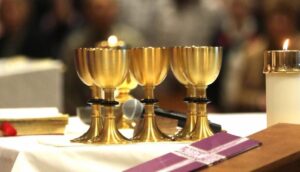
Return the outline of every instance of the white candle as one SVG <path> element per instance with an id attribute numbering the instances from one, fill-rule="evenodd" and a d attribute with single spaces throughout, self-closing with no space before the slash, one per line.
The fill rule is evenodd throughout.
<path id="1" fill-rule="evenodd" d="M 274 50 L 265 52 L 264 61 L 264 72 L 266 75 L 266 90 L 267 112 L 267 126 L 273 125 L 277 123 L 291 123 L 300 124 L 300 50 L 287 50 L 289 41 L 288 39 L 284 42 L 283 50 Z"/>

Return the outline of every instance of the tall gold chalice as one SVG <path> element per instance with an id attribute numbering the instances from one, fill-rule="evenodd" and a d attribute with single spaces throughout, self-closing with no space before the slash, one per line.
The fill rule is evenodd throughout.
<path id="1" fill-rule="evenodd" d="M 175 77 L 179 82 L 185 86 L 187 90 L 186 95 L 187 96 L 183 99 L 187 102 L 188 111 L 186 115 L 187 117 L 186 122 L 184 127 L 180 132 L 176 134 L 176 138 L 186 140 L 190 139 L 191 134 L 195 127 L 196 121 L 196 104 L 193 102 L 196 96 L 195 87 L 188 83 L 188 81 L 184 74 L 183 56 L 184 50 L 188 47 L 173 47 L 172 50 L 171 58 L 170 59 L 171 69 Z"/>
<path id="2" fill-rule="evenodd" d="M 101 96 L 101 90 L 95 85 L 93 80 L 89 72 L 88 67 L 88 56 L 87 58 L 89 51 L 85 48 L 78 48 L 77 50 L 76 48 L 75 64 L 77 73 L 82 82 L 86 85 L 90 87 L 92 95 L 92 97 L 89 101 L 92 107 L 91 122 L 90 127 L 87 132 L 78 138 L 71 140 L 73 142 L 87 142 L 99 136 L 103 127 L 101 116 L 100 105 L 98 104 L 102 101 Z"/>
<path id="3" fill-rule="evenodd" d="M 191 140 L 200 140 L 207 137 L 213 135 L 213 133 L 209 126 L 207 115 L 207 105 L 210 101 L 207 98 L 206 94 L 206 90 L 209 85 L 214 82 L 219 74 L 221 66 L 222 60 L 222 47 L 200 46 L 193 46 L 184 50 L 183 58 L 184 74 L 188 81 L 188 82 L 196 88 L 196 97 L 195 101 L 197 104 L 197 119 L 195 128 L 191 136 Z"/>
<path id="4" fill-rule="evenodd" d="M 154 97 L 154 90 L 155 86 L 159 85 L 165 78 L 167 74 L 169 62 L 169 49 L 163 48 L 158 48 L 148 47 L 146 48 L 134 48 L 130 50 L 130 69 L 133 75 L 139 84 L 144 87 L 144 93 L 145 95 L 142 101 L 145 105 L 145 110 L 144 117 L 140 123 L 140 127 L 136 127 L 135 133 L 133 139 L 135 141 L 150 142 L 165 141 L 171 139 L 167 135 L 161 132 L 157 125 L 154 110 L 154 104 L 159 101 Z"/>
<path id="5" fill-rule="evenodd" d="M 131 128 L 133 129 L 136 124 L 133 120 L 128 119 L 124 113 L 123 115 L 122 107 L 124 103 L 133 98 L 130 94 L 131 90 L 137 87 L 137 82 L 132 75 L 128 72 L 126 78 L 121 85 L 117 87 L 117 91 L 116 92 L 118 93 L 116 99 L 120 104 L 119 108 L 118 108 L 116 120 L 117 120 L 117 124 L 118 128 Z M 100 42 L 96 43 L 96 47 L 99 48 L 108 48 L 125 49 L 127 46 L 124 41 L 118 39 L 118 37 L 114 35 L 110 35 L 107 40 L 104 40 Z"/>
<path id="6" fill-rule="evenodd" d="M 130 141 L 120 133 L 117 128 L 115 116 L 114 111 L 115 111 L 115 107 L 118 103 L 114 97 L 114 91 L 125 79 L 129 70 L 129 59 L 127 55 L 127 50 L 123 49 L 107 48 L 93 48 L 88 51 L 91 51 L 88 62 L 89 66 L 89 70 L 94 81 L 96 85 L 103 89 L 104 93 L 104 99 L 101 103 L 105 110 L 103 128 L 101 135 L 96 140 L 95 138 L 94 142 L 102 144 L 120 144 L 127 143 Z"/>

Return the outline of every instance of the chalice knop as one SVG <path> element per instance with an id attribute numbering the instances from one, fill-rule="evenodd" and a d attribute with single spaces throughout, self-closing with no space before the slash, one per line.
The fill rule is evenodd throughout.
<path id="1" fill-rule="evenodd" d="M 90 87 L 92 95 L 92 98 L 88 101 L 91 105 L 92 107 L 91 122 L 90 127 L 87 132 L 78 138 L 71 140 L 73 142 L 87 142 L 99 136 L 103 127 L 103 123 L 102 123 L 100 107 L 99 103 L 102 101 L 101 96 L 101 90 L 95 85 L 93 80 L 89 72 L 88 67 L 88 54 L 89 52 L 87 48 L 78 48 L 77 50 L 76 48 L 75 64 L 77 73 L 82 82 L 86 85 Z"/>
<path id="2" fill-rule="evenodd" d="M 184 140 L 188 140 L 190 139 L 190 135 L 194 129 L 195 128 L 196 120 L 196 105 L 194 101 L 196 95 L 195 91 L 195 87 L 188 83 L 187 79 L 184 74 L 183 58 L 183 54 L 184 50 L 188 47 L 176 47 L 172 48 L 172 54 L 170 59 L 171 69 L 175 77 L 179 82 L 185 86 L 187 90 L 186 95 L 184 99 L 185 102 L 187 102 L 188 111 L 186 115 L 187 119 L 184 127 L 180 132 L 176 134 L 176 138 L 182 139 Z"/>
<path id="3" fill-rule="evenodd" d="M 154 104 L 159 101 L 154 97 L 154 90 L 155 86 L 159 85 L 165 78 L 167 74 L 169 62 L 169 49 L 163 48 L 158 48 L 148 47 L 146 48 L 134 48 L 129 50 L 130 56 L 130 70 L 133 75 L 137 81 L 144 89 L 144 98 L 141 102 L 145 104 L 145 110 L 144 117 L 136 128 L 135 133 L 133 139 L 135 141 L 150 142 L 165 141 L 171 139 L 167 135 L 161 132 L 157 125 L 154 110 Z"/>
<path id="4" fill-rule="evenodd" d="M 219 74 L 221 66 L 222 60 L 222 47 L 200 46 L 193 46 L 185 49 L 183 56 L 184 73 L 189 83 L 196 88 L 196 99 L 194 100 L 197 104 L 197 116 L 196 125 L 194 130 L 191 135 L 191 140 L 200 140 L 208 137 L 214 135 L 209 125 L 207 115 L 207 105 L 210 101 L 207 98 L 206 94 L 206 90 L 209 85 L 214 82 Z"/>
<path id="5" fill-rule="evenodd" d="M 90 72 L 93 79 L 96 85 L 103 89 L 104 93 L 104 100 L 100 103 L 104 108 L 104 118 L 103 129 L 100 137 L 96 138 L 94 142 L 102 144 L 120 144 L 127 143 L 130 141 L 120 133 L 117 128 L 116 122 L 115 111 L 115 107 L 118 103 L 114 97 L 114 92 L 117 87 L 122 84 L 126 77 L 129 70 L 129 59 L 127 55 L 127 50 L 123 49 L 109 48 L 92 48 L 90 54 L 88 63 Z"/>

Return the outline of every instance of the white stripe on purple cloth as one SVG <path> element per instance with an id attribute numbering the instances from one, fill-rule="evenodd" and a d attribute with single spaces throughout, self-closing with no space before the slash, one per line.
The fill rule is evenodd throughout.
<path id="1" fill-rule="evenodd" d="M 175 170 L 179 168 L 190 164 L 196 162 L 194 161 L 199 162 L 203 164 L 210 165 L 213 163 L 226 158 L 225 156 L 218 154 L 218 153 L 222 151 L 233 147 L 244 142 L 250 140 L 247 138 L 237 138 L 225 144 L 219 146 L 207 151 L 190 145 L 184 147 L 179 150 L 172 152 L 174 154 L 178 156 L 186 158 L 184 161 L 171 165 L 159 170 L 158 172 L 163 172 Z"/>
<path id="2" fill-rule="evenodd" d="M 208 152 L 213 154 L 218 153 L 222 151 L 233 147 L 239 144 L 249 140 L 248 138 L 238 138 L 236 139 L 231 141 L 227 143 L 216 147 L 208 151 Z"/>
<path id="3" fill-rule="evenodd" d="M 179 168 L 190 164 L 196 161 L 192 160 L 193 159 L 187 159 L 185 160 L 184 160 L 178 163 L 174 164 L 170 166 L 168 166 L 164 168 L 157 171 L 158 172 L 168 172 Z"/>
<path id="4" fill-rule="evenodd" d="M 197 148 L 193 146 L 188 145 L 176 151 L 172 152 L 173 153 L 179 156 L 196 161 L 204 164 L 208 165 L 214 162 L 225 158 L 225 156 L 214 153 L 210 153 L 209 151 L 205 151 L 205 150 Z"/>

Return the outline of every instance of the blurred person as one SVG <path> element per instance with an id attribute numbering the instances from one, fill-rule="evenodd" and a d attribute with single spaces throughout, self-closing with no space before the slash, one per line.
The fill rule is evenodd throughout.
<path id="1" fill-rule="evenodd" d="M 239 87 L 239 79 L 243 79 L 238 77 L 240 72 L 244 67 L 242 65 L 244 58 L 244 50 L 245 44 L 257 36 L 257 22 L 253 14 L 253 2 L 249 0 L 226 0 L 226 9 L 228 12 L 224 19 L 222 23 L 221 31 L 217 38 L 217 43 L 223 46 L 223 64 L 220 74 L 220 81 L 219 94 L 222 93 L 219 97 L 222 111 L 233 111 L 235 108 L 235 102 L 238 92 L 234 91 Z"/>
<path id="2" fill-rule="evenodd" d="M 65 112 L 74 115 L 75 113 L 76 107 L 86 105 L 87 100 L 90 98 L 90 91 L 88 87 L 83 84 L 77 76 L 74 63 L 75 49 L 82 47 L 94 47 L 96 43 L 100 41 L 105 40 L 111 35 L 115 35 L 121 40 L 125 41 L 128 45 L 135 46 L 142 46 L 144 42 L 143 43 L 143 38 L 140 33 L 128 26 L 117 23 L 116 21 L 118 13 L 118 6 L 115 0 L 82 0 L 81 2 L 82 12 L 85 22 L 82 26 L 75 30 L 67 37 L 66 41 L 61 50 L 61 56 L 64 60 L 65 65 L 66 65 L 64 93 L 65 103 Z"/>
<path id="3" fill-rule="evenodd" d="M 214 46 L 214 40 L 221 26 L 222 17 L 226 11 L 224 11 L 224 5 L 222 0 L 213 1 L 205 0 L 170 0 L 165 2 L 165 7 L 160 14 L 156 24 L 158 26 L 157 33 L 156 45 L 163 46 L 192 46 L 190 45 L 202 46 L 209 45 Z M 171 109 L 181 111 L 184 109 L 185 105 L 182 100 L 185 95 L 185 89 L 174 77 L 170 70 L 164 83 L 157 90 L 161 100 L 161 106 Z M 218 83 L 219 77 L 213 84 L 208 87 L 208 97 L 212 102 L 209 107 L 211 111 L 218 111 L 218 97 L 217 99 Z M 170 97 L 174 98 L 175 101 L 169 101 Z"/>
<path id="4" fill-rule="evenodd" d="M 10 56 L 18 54 L 21 54 L 33 57 L 39 57 L 46 56 L 45 52 L 46 44 L 41 35 L 38 31 L 32 19 L 34 15 L 33 5 L 34 5 L 32 0 L 2 0 L 0 7 L 0 19 L 2 23 L 2 33 L 0 39 L 0 56 Z"/>
<path id="5" fill-rule="evenodd" d="M 236 87 L 229 89 L 226 95 L 232 99 L 230 107 L 232 111 L 265 111 L 266 106 L 265 89 L 265 77 L 262 72 L 263 68 L 263 54 L 265 50 L 275 50 L 282 49 L 283 43 L 285 39 L 290 38 L 290 48 L 300 49 L 300 39 L 296 23 L 297 11 L 290 2 L 284 1 L 275 3 L 271 8 L 265 8 L 265 34 L 257 37 L 255 39 L 251 39 L 244 44 L 243 48 L 238 55 L 240 56 L 239 69 L 234 72 L 235 74 L 225 81 Z"/>
<path id="6" fill-rule="evenodd" d="M 59 47 L 60 48 L 63 41 L 69 33 L 79 25 L 82 20 L 77 14 L 73 6 L 73 1 L 71 0 L 51 0 L 43 2 L 47 4 L 50 9 L 48 9 L 46 13 L 42 15 L 41 20 L 40 18 L 39 28 L 44 35 L 45 35 L 45 39 L 47 42 L 49 48 L 47 53 L 52 57 L 54 58 L 58 58 Z"/>
<path id="7" fill-rule="evenodd" d="M 157 46 L 161 45 L 160 40 L 161 36 L 164 36 L 160 33 L 160 29 L 163 27 L 162 22 L 166 22 L 165 19 L 168 20 L 170 19 L 163 18 L 166 12 L 170 9 L 172 0 L 130 0 L 131 1 L 125 0 L 116 0 L 119 4 L 120 10 L 118 18 L 118 22 L 123 23 L 132 27 L 137 30 L 143 34 L 148 46 Z"/>
<path id="8" fill-rule="evenodd" d="M 169 0 L 168 8 L 165 9 L 158 24 L 159 28 L 159 32 L 161 35 L 159 41 L 161 44 L 169 46 L 180 45 L 212 45 L 214 38 L 218 31 L 222 22 L 222 16 L 224 16 L 224 5 L 222 0 L 213 1 L 205 0 Z"/>
<path id="9" fill-rule="evenodd" d="M 129 0 L 118 0 L 120 4 L 121 9 L 119 18 L 120 22 L 125 23 L 139 30 L 145 37 L 147 41 L 147 45 L 154 46 L 164 46 L 189 45 L 212 45 L 214 38 L 220 27 L 220 22 L 224 12 L 222 0 L 215 1 L 203 0 Z M 180 84 L 177 81 L 174 77 L 171 71 L 169 71 L 167 77 L 164 82 L 157 87 L 156 92 L 157 97 L 160 101 L 160 106 L 170 110 L 183 111 L 185 107 L 185 105 L 182 100 L 185 95 L 185 88 Z M 209 87 L 209 94 L 215 91 L 214 87 Z M 213 100 L 213 104 L 216 104 L 214 95 L 209 97 Z M 172 101 L 169 100 L 172 96 Z"/>

